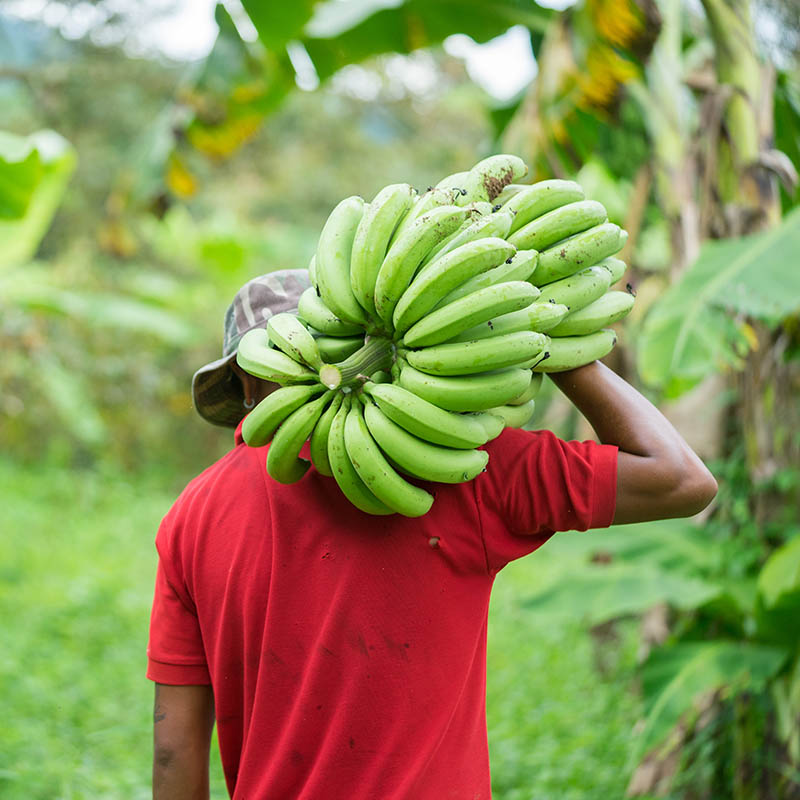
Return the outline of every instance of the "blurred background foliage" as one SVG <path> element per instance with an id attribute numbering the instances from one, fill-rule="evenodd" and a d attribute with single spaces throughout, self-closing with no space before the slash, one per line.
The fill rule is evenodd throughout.
<path id="1" fill-rule="evenodd" d="M 157 485 L 169 495 L 230 446 L 230 433 L 201 423 L 192 410 L 189 386 L 194 369 L 219 356 L 223 312 L 243 281 L 272 269 L 306 266 L 328 211 L 345 195 L 371 197 L 388 182 L 408 181 L 421 189 L 497 150 L 517 152 L 531 164 L 531 178 L 575 177 L 631 235 L 623 255 L 638 302 L 608 363 L 659 403 L 720 477 L 720 496 L 698 526 L 674 521 L 593 537 L 560 537 L 549 546 L 548 576 L 502 597 L 492 658 L 504 683 L 489 691 L 495 789 L 499 798 L 617 796 L 626 788 L 631 795 L 685 798 L 800 798 L 800 357 L 800 191 L 800 22 L 797 0 L 583 0 L 560 11 L 523 0 L 306 0 L 285 6 L 248 0 L 217 4 L 208 48 L 190 58 L 168 58 L 158 40 L 180 5 L 166 0 L 135 4 L 105 0 L 7 0 L 0 8 L 0 441 L 8 495 L 26 526 L 50 528 L 53 503 L 69 513 L 95 513 L 83 543 L 108 512 L 103 505 L 64 502 L 72 479 L 78 499 L 99 482 L 132 506 Z M 631 739 L 616 719 L 615 777 L 592 787 L 592 772 L 526 778 L 513 737 L 529 735 L 517 708 L 491 717 L 518 676 L 508 671 L 504 617 L 546 631 L 549 619 L 564 616 L 591 629 L 600 695 L 641 718 Z M 567 436 L 590 435 L 574 410 L 550 390 L 541 401 L 535 423 Z M 27 572 L 39 564 L 34 538 L 30 551 L 9 552 L 4 580 L 36 592 Z M 10 638 L 5 651 L 32 649 L 53 623 L 46 609 L 23 641 Z M 530 65 L 503 81 L 501 51 L 521 46 Z M 37 494 L 27 477 L 42 471 L 55 490 Z M 0 782 L 28 773 L 0 764 Z M 487 41 L 488 74 L 473 57 Z M 612 673 L 632 689 L 611 689 L 604 676 Z M 628 658 L 609 671 L 608 658 L 617 649 Z M 574 632 L 549 647 L 575 648 Z M 109 601 L 107 579 L 90 589 Z"/>

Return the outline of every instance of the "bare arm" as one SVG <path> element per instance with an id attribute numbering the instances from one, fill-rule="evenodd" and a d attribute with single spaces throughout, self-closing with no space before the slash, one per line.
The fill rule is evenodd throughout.
<path id="1" fill-rule="evenodd" d="M 154 725 L 153 800 L 209 800 L 209 758 L 210 742 L 214 721 L 214 704 L 211 686 L 177 686 L 155 684 Z"/>
<path id="2" fill-rule="evenodd" d="M 582 367 L 550 376 L 563 393 L 573 402 L 591 424 L 602 443 L 617 445 L 619 449 L 615 524 L 688 516 L 698 513 L 710 503 L 717 491 L 717 483 L 704 464 L 670 423 L 646 398 L 599 361 Z"/>

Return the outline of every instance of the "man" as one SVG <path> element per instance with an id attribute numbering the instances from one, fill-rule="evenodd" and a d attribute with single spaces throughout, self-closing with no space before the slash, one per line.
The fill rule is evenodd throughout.
<path id="1" fill-rule="evenodd" d="M 653 405 L 601 363 L 597 362 L 551 378 L 592 424 L 600 442 L 563 442 L 550 433 L 509 430 L 485 446 L 490 455 L 487 471 L 464 485 L 427 485 L 436 497 L 432 510 L 421 518 L 364 515 L 347 502 L 333 480 L 312 469 L 295 485 L 278 485 L 265 471 L 266 448 L 247 448 L 237 427 L 233 450 L 191 482 L 163 521 L 156 542 L 160 556 L 151 624 L 148 677 L 156 682 L 153 785 L 155 800 L 207 799 L 210 736 L 215 719 L 228 789 L 235 800 L 432 800 L 491 797 L 485 713 L 485 658 L 487 611 L 493 578 L 505 564 L 540 547 L 554 532 L 696 514 L 708 505 L 716 493 L 716 482 L 695 453 Z M 197 411 L 209 421 L 232 427 L 276 385 L 253 378 L 235 365 L 236 344 L 247 329 L 265 326 L 270 315 L 294 307 L 309 278 L 303 270 L 277 272 L 251 281 L 240 290 L 226 316 L 223 358 L 199 370 L 192 384 Z"/>

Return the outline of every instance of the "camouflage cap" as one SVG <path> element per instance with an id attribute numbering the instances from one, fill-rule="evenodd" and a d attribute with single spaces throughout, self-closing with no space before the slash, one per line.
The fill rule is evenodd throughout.
<path id="1" fill-rule="evenodd" d="M 237 292 L 225 315 L 223 335 L 223 357 L 204 366 L 195 373 L 192 380 L 192 392 L 195 408 L 203 418 L 214 424 L 235 428 L 246 413 L 242 386 L 231 365 L 235 357 L 239 342 L 246 332 L 255 328 L 265 328 L 268 320 L 277 313 L 296 310 L 301 293 L 311 285 L 307 270 L 303 269 L 278 270 L 252 279 Z"/>

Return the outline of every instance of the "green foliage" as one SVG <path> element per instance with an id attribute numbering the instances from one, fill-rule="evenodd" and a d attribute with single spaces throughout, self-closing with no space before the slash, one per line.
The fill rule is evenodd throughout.
<path id="1" fill-rule="evenodd" d="M 800 638 L 800 537 L 797 537 L 772 553 L 760 573 L 758 579 L 759 596 L 757 610 L 757 618 L 760 635 L 769 640 L 778 641 L 790 647 L 795 646 Z"/>
<path id="2" fill-rule="evenodd" d="M 63 137 L 52 131 L 44 130 L 24 138 L 0 130 L 0 269 L 24 262 L 33 257 L 60 203 L 70 177 L 76 165 L 76 155 L 72 146 Z"/>
<path id="3" fill-rule="evenodd" d="M 656 303 L 646 318 L 638 345 L 639 372 L 647 383 L 663 387 L 673 396 L 695 384 L 715 370 L 739 367 L 749 346 L 745 331 L 734 316 L 750 317 L 774 324 L 800 309 L 800 274 L 794 267 L 794 255 L 800 248 L 800 210 L 795 210 L 779 226 L 767 232 L 744 237 L 704 243 L 699 257 Z"/>
<path id="4" fill-rule="evenodd" d="M 749 691 L 760 692 L 786 661 L 787 653 L 784 649 L 741 642 L 718 640 L 709 642 L 681 642 L 654 651 L 642 669 L 642 686 L 645 705 L 645 722 L 634 751 L 634 759 L 638 760 L 655 746 L 662 743 L 681 718 L 700 697 L 721 687 L 732 688 L 746 687 Z"/>

